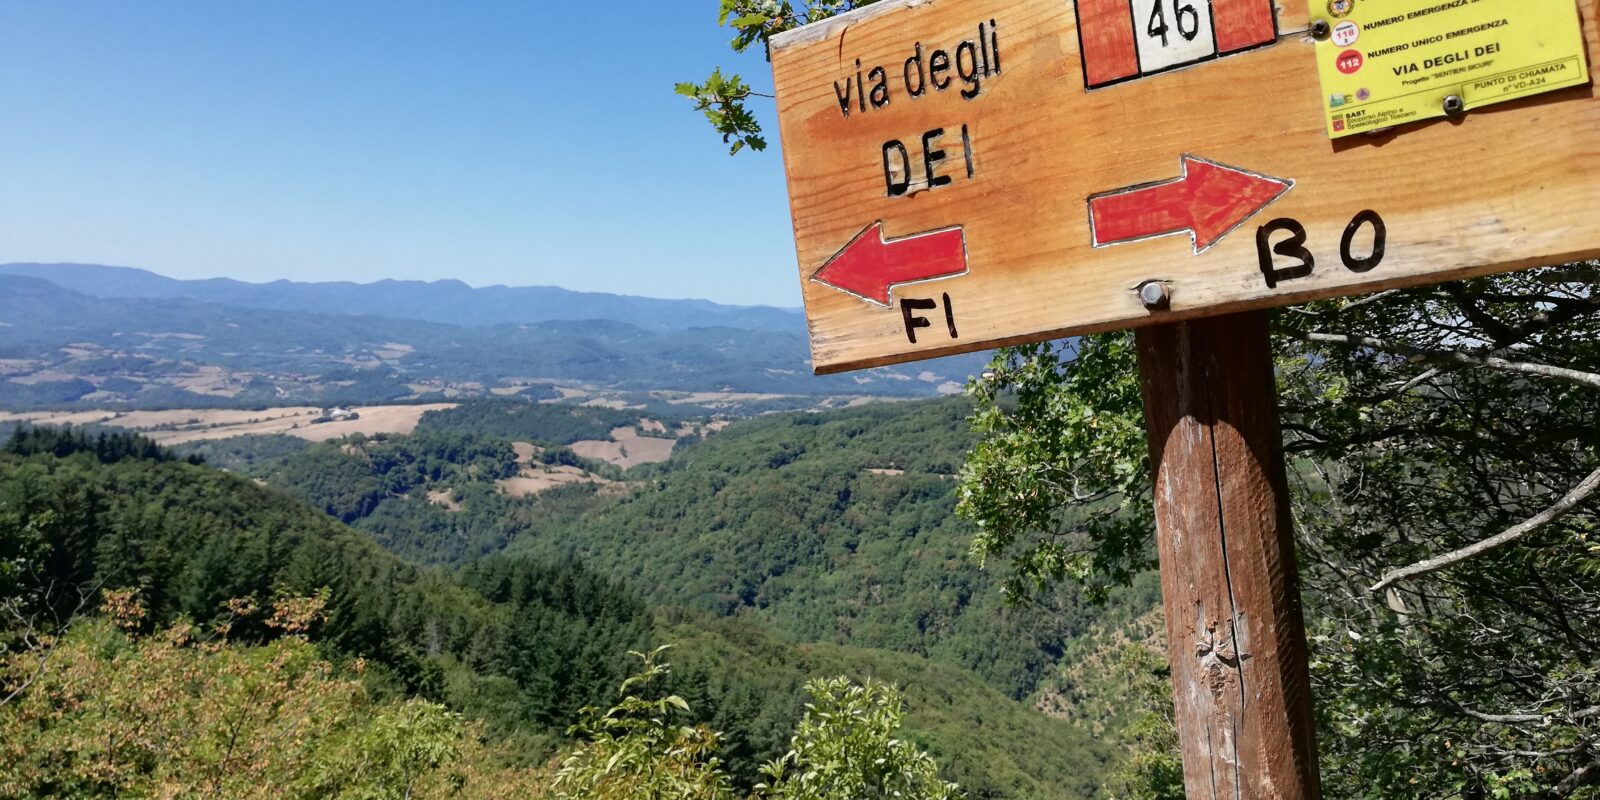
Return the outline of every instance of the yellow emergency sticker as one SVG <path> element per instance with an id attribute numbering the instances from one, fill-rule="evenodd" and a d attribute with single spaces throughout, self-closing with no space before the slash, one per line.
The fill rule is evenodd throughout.
<path id="1" fill-rule="evenodd" d="M 1329 135 L 1334 138 L 1369 132 L 1590 82 L 1585 42 L 1575 0 L 1309 0 L 1314 28 L 1327 35 L 1315 44 Z"/>

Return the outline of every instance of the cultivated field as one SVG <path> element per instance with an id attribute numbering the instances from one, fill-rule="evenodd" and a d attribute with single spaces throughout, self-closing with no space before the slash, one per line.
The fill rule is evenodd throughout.
<path id="1" fill-rule="evenodd" d="M 453 408 L 456 404 L 353 406 L 357 418 L 313 423 L 323 412 L 317 407 L 284 407 L 259 410 L 216 410 L 182 409 L 159 411 L 116 412 L 103 410 L 75 412 L 0 412 L 0 424 L 15 422 L 60 425 L 98 424 L 137 431 L 162 444 L 169 445 L 247 435 L 285 434 L 313 441 L 323 441 L 357 433 L 371 435 L 381 433 L 407 434 L 413 431 L 422 415 L 431 410 Z"/>
<path id="2" fill-rule="evenodd" d="M 580 456 L 610 462 L 626 469 L 638 464 L 663 462 L 669 460 L 677 439 L 642 436 L 632 427 L 617 427 L 610 432 L 610 441 L 590 440 L 575 442 L 569 447 Z M 661 428 L 660 422 L 654 422 L 656 428 Z"/>
<path id="3" fill-rule="evenodd" d="M 536 494 L 565 485 L 580 483 L 609 484 L 612 482 L 575 467 L 536 464 L 524 467 L 518 476 L 498 481 L 497 484 L 505 494 L 513 496 L 524 496 Z"/>

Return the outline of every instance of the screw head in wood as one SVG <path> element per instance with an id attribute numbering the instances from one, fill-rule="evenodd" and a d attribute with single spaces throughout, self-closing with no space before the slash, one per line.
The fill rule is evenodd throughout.
<path id="1" fill-rule="evenodd" d="M 1330 38 L 1332 33 L 1332 26 L 1325 20 L 1318 20 L 1312 22 L 1310 26 L 1310 33 L 1313 39 L 1320 41 L 1324 41 Z"/>
<path id="2" fill-rule="evenodd" d="M 1464 113 L 1465 109 L 1464 101 L 1462 97 L 1458 95 L 1449 95 L 1444 100 L 1443 105 L 1443 109 L 1446 115 L 1451 116 L 1458 116 Z"/>
<path id="3" fill-rule="evenodd" d="M 1169 306 L 1171 297 L 1170 289 L 1164 281 L 1150 280 L 1140 285 L 1137 290 L 1140 299 L 1146 308 L 1152 310 L 1163 309 Z"/>

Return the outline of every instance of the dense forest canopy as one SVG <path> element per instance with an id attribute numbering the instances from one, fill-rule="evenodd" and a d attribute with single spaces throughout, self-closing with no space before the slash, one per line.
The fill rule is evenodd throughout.
<path id="1" fill-rule="evenodd" d="M 327 588 L 327 618 L 316 639 L 333 659 L 365 659 L 374 685 L 466 707 L 492 696 L 490 724 L 542 736 L 560 732 L 581 706 L 597 701 L 623 676 L 622 654 L 648 642 L 652 620 L 649 609 L 630 592 L 575 565 L 542 565 L 519 561 L 491 561 L 460 577 L 410 566 L 321 512 L 243 479 L 201 466 L 133 458 L 103 464 L 86 452 L 67 456 L 0 456 L 0 516 L 10 560 L 7 606 L 18 616 L 47 626 L 94 605 L 99 588 L 137 589 L 149 626 L 167 626 L 180 618 L 209 626 L 226 615 L 233 597 L 264 602 L 283 594 L 310 595 Z M 257 623 L 240 623 L 232 631 L 236 640 L 271 638 Z"/>
<path id="2" fill-rule="evenodd" d="M 131 589 L 144 614 L 123 636 L 162 638 L 172 625 L 228 626 L 228 642 L 248 661 L 255 647 L 279 647 L 283 637 L 260 616 L 233 618 L 238 597 L 265 609 L 279 598 L 323 594 L 325 616 L 306 637 L 338 680 L 357 664 L 368 703 L 419 701 L 462 716 L 464 727 L 449 727 L 452 747 L 486 746 L 483 774 L 550 764 L 583 707 L 608 704 L 631 664 L 625 651 L 674 642 L 672 673 L 657 683 L 689 704 L 687 719 L 719 733 L 719 771 L 741 792 L 765 780 L 761 766 L 783 758 L 803 717 L 807 681 L 843 674 L 902 686 L 906 738 L 937 761 L 942 775 L 976 797 L 1075 797 L 1093 793 L 1116 753 L 1075 724 L 1037 714 L 1022 701 L 1070 632 L 1044 633 L 1044 614 L 1005 611 L 980 584 L 954 590 L 937 618 L 902 595 L 924 584 L 931 590 L 963 571 L 966 530 L 949 524 L 968 407 L 961 401 L 938 401 L 742 422 L 681 450 L 670 463 L 636 468 L 625 493 L 581 487 L 514 499 L 493 490 L 510 450 L 508 440 L 451 426 L 427 426 L 416 434 L 287 446 L 277 438 L 238 440 L 197 448 L 245 475 L 171 458 L 142 459 L 143 443 L 106 460 L 82 448 L 24 447 L 0 469 L 0 527 L 17 569 L 6 572 L 9 607 L 48 638 L 95 609 L 99 589 Z M 851 548 L 816 550 L 779 537 L 759 552 L 767 570 L 822 575 L 832 562 L 846 571 L 812 590 L 780 592 L 765 612 L 738 602 L 703 602 L 703 587 L 738 586 L 746 561 L 710 560 L 688 573 L 668 553 L 694 534 L 697 515 L 659 536 L 639 569 L 608 558 L 588 563 L 567 550 L 600 547 L 658 494 L 668 502 L 697 505 L 713 490 L 726 508 L 756 511 L 751 519 L 729 518 L 730 532 L 758 545 L 772 526 L 791 526 L 782 510 L 759 510 L 796 472 L 848 472 L 883 509 L 826 536 Z M 794 507 L 814 506 L 831 515 L 851 506 L 832 484 L 793 482 L 788 491 Z M 508 556 L 462 553 L 453 532 L 482 531 L 487 524 L 521 544 Z M 1040 630 L 1041 649 L 1012 662 L 1002 631 Z M 410 500 L 420 489 L 458 488 L 459 510 Z M 457 565 L 449 570 L 413 566 L 372 545 L 368 535 L 426 562 Z M 925 520 L 929 533 L 906 539 L 887 512 Z M 548 428 L 519 427 L 515 436 L 550 441 L 571 421 L 559 419 Z M 902 559 L 915 567 L 903 575 L 881 574 L 861 593 L 856 581 Z M 841 611 L 860 618 L 860 636 L 819 622 Z M 375 510 L 346 527 L 338 517 L 364 503 L 375 498 Z M 1088 628 L 1094 612 L 1063 599 L 1077 628 Z M 1126 601 L 1132 615 L 1152 602 L 1148 589 Z M 78 437 L 37 430 L 30 440 Z M 26 658 L 12 664 L 10 676 L 27 675 Z M 27 651 L 24 639 L 10 639 L 10 653 Z"/>

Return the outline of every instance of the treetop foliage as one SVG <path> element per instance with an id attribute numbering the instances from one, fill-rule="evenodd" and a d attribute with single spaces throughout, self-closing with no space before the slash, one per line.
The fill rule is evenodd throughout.
<path id="1" fill-rule="evenodd" d="M 377 698 L 362 684 L 360 661 L 343 671 L 324 659 L 305 638 L 303 626 L 322 611 L 322 597 L 280 598 L 266 624 L 276 618 L 288 635 L 268 643 L 249 645 L 230 641 L 223 625 L 207 633 L 183 618 L 149 635 L 138 634 L 146 615 L 134 591 L 106 591 L 102 618 L 78 623 L 63 638 L 40 649 L 11 653 L 0 665 L 0 796 L 305 798 L 353 800 L 462 797 L 487 798 L 527 797 L 540 783 L 535 771 L 513 767 L 504 752 L 485 743 L 483 729 L 431 702 Z M 254 601 L 244 598 L 230 605 L 246 618 L 257 612 Z"/>
<path id="2" fill-rule="evenodd" d="M 894 686 L 871 681 L 861 685 L 842 677 L 809 681 L 806 688 L 811 700 L 796 731 L 788 754 L 762 768 L 770 782 L 757 787 L 774 800 L 852 800 L 869 797 L 898 797 L 931 800 L 954 800 L 966 797 L 958 785 L 942 779 L 932 758 L 898 736 L 903 717 L 900 693 Z"/>
<path id="3" fill-rule="evenodd" d="M 853 800 L 894 797 L 909 800 L 954 800 L 965 796 L 957 785 L 941 779 L 933 759 L 898 736 L 902 718 L 900 693 L 892 686 L 871 681 L 861 685 L 842 677 L 810 681 L 806 688 L 811 697 L 785 755 L 761 767 L 766 780 L 754 786 L 748 800 Z M 587 707 L 571 732 L 582 740 L 563 761 L 554 783 L 557 797 L 566 800 L 635 800 L 642 797 L 682 800 L 733 800 L 738 796 L 716 755 L 723 736 L 703 725 L 680 724 L 675 720 L 692 712 L 688 702 L 679 695 L 649 690 L 670 673 L 670 666 L 660 660 L 665 647 L 633 655 L 642 660 L 642 670 L 622 683 L 622 698 L 606 712 Z"/>
<path id="4" fill-rule="evenodd" d="M 1596 491 L 1600 484 L 1600 267 L 1590 262 L 1292 308 L 1277 314 L 1278 384 L 1305 593 L 1327 792 L 1338 797 L 1589 797 L 1600 778 L 1600 671 L 1600 567 L 1596 567 Z M 1149 558 L 1151 529 L 1143 500 L 1150 492 L 1130 335 L 1117 334 L 1003 351 L 993 365 L 994 379 L 974 385 L 977 427 L 988 434 L 963 471 L 963 511 L 981 526 L 974 549 L 985 558 L 1010 557 L 1008 587 L 1016 597 L 1066 579 L 1094 587 L 1114 582 Z"/>
<path id="5" fill-rule="evenodd" d="M 22 566 L 3 578 L 30 600 L 27 613 L 53 635 L 78 605 L 78 593 L 47 592 L 43 587 L 137 586 L 144 614 L 126 635 L 159 636 L 182 618 L 205 630 L 226 626 L 230 647 L 270 646 L 288 634 L 266 623 L 279 593 L 314 595 L 326 586 L 325 617 L 306 634 L 323 658 L 343 671 L 362 663 L 360 678 L 376 701 L 408 696 L 482 723 L 482 736 L 500 744 L 516 763 L 537 765 L 564 746 L 562 736 L 583 706 L 604 706 L 629 666 L 624 654 L 658 641 L 679 641 L 675 669 L 659 686 L 692 705 L 682 722 L 722 733 L 715 754 L 735 792 L 748 793 L 763 780 L 759 767 L 788 753 L 812 677 L 867 674 L 905 686 L 905 740 L 935 755 L 947 774 L 982 797 L 1072 797 L 1093 789 L 1108 751 L 1070 725 L 1045 718 L 953 664 L 989 657 L 1011 633 L 983 611 L 962 627 L 985 638 L 939 630 L 917 631 L 920 609 L 891 589 L 867 634 L 889 647 L 930 634 L 950 643 L 934 661 L 861 648 L 796 646 L 805 634 L 663 606 L 655 608 L 591 566 L 523 557 L 471 558 L 451 573 L 412 567 L 372 546 L 361 534 L 271 488 L 209 468 L 133 460 L 104 465 L 84 454 L 64 459 L 44 454 L 0 457 L 0 544 L 9 549 L 0 564 Z M 953 480 L 919 470 L 953 470 L 970 438 L 963 428 L 966 401 L 953 400 L 751 420 L 684 449 L 685 465 L 671 465 L 647 479 L 690 489 L 685 503 L 724 478 L 727 508 L 757 512 L 750 535 L 781 519 L 759 509 L 770 489 L 782 489 L 791 470 L 821 473 L 836 461 L 921 527 L 951 516 Z M 555 493 L 510 508 L 514 523 L 532 537 L 624 503 L 628 496 Z M 401 471 L 417 462 L 388 450 L 429 451 L 401 436 L 306 446 L 288 459 L 317 451 L 369 466 L 368 448 Z M 960 526 L 940 529 L 938 551 L 897 582 L 937 584 L 963 556 Z M 917 546 L 874 525 L 856 569 L 893 564 L 901 548 Z M 859 600 L 853 576 L 819 587 L 818 608 L 845 608 Z M 793 502 L 835 508 L 839 490 L 823 482 Z M 656 568 L 681 561 L 662 557 L 637 585 L 650 592 L 673 582 Z M 788 618 L 800 632 L 806 598 L 794 596 Z M 363 525 L 411 501 L 391 496 Z M 469 482 L 458 517 L 471 513 L 477 482 Z M 905 475 L 875 475 L 868 465 L 912 470 Z M 952 614 L 970 603 L 958 592 L 948 593 Z M 275 457 L 257 461 L 270 474 L 283 466 Z M 721 580 L 719 563 L 705 565 L 705 579 Z M 451 457 L 463 461 L 478 450 L 459 446 Z M 778 548 L 768 553 L 780 563 L 797 557 Z M 422 439 L 458 435 L 434 430 Z"/>
<path id="6" fill-rule="evenodd" d="M 716 23 L 735 29 L 735 35 L 730 44 L 735 52 L 744 52 L 758 44 L 765 48 L 773 36 L 801 25 L 822 20 L 871 3 L 875 0 L 721 0 Z M 752 96 L 771 98 L 770 94 L 756 92 L 737 74 L 724 75 L 720 66 L 703 83 L 685 82 L 676 84 L 675 91 L 693 101 L 696 110 L 702 113 L 730 148 L 730 156 L 746 148 L 755 151 L 765 150 L 767 143 L 759 121 L 745 103 Z"/>
<path id="7" fill-rule="evenodd" d="M 1020 604 L 1064 580 L 1083 585 L 1096 597 L 1155 566 L 1150 537 L 1153 526 L 1140 390 L 1131 334 L 1117 334 L 1005 349 L 992 361 L 989 378 L 971 383 L 970 393 L 979 403 L 971 424 L 983 437 L 963 464 L 958 512 L 978 525 L 971 551 L 981 564 L 1009 559 L 1009 574 L 1001 586 L 1009 601 Z"/>
<path id="8" fill-rule="evenodd" d="M 81 457 L 0 455 L 0 605 L 10 625 L 23 618 L 38 630 L 55 632 L 84 610 L 82 597 L 101 587 L 137 587 L 147 616 L 139 631 L 161 630 L 185 618 L 204 628 L 235 616 L 229 601 L 247 597 L 262 605 L 283 594 L 310 596 L 327 587 L 325 618 L 311 636 L 335 661 L 366 660 L 366 682 L 387 692 L 426 699 L 485 720 L 491 733 L 513 739 L 527 757 L 543 757 L 580 708 L 604 696 L 626 671 L 623 654 L 647 643 L 654 615 L 633 593 L 574 564 L 544 565 L 521 559 L 490 559 L 458 577 L 409 565 L 322 513 L 243 478 L 183 463 L 126 460 L 107 465 Z M 234 619 L 229 636 L 239 643 L 270 643 L 285 634 L 258 617 Z"/>
<path id="9" fill-rule="evenodd" d="M 127 459 L 140 459 L 154 461 L 179 461 L 179 456 L 148 438 L 134 433 L 111 431 L 92 432 L 67 426 L 20 426 L 15 428 L 0 451 L 22 457 L 45 453 L 62 459 L 80 452 L 89 453 L 103 463 L 111 463 Z M 205 463 L 203 457 L 193 454 L 183 458 L 191 464 Z"/>

